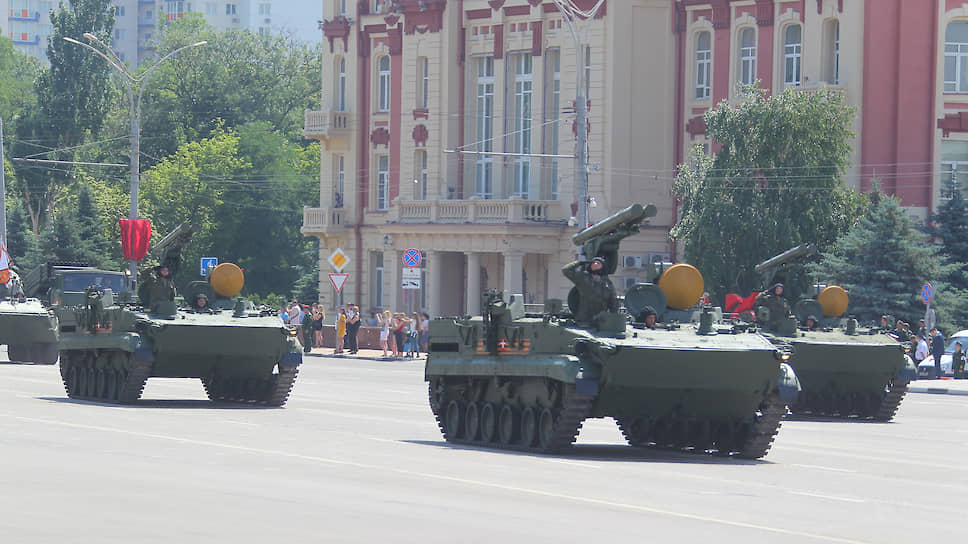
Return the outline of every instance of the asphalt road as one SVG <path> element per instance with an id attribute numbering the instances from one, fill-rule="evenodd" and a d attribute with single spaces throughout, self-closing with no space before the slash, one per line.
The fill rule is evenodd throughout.
<path id="1" fill-rule="evenodd" d="M 56 366 L 0 365 L 0 543 L 220 542 L 532 542 L 819 542 L 870 543 L 953 542 L 962 535 L 968 499 L 968 425 L 968 398 L 956 396 L 913 394 L 905 399 L 893 424 L 834 421 L 785 421 L 771 453 L 762 461 L 725 460 L 708 456 L 628 448 L 611 420 L 588 420 L 574 449 L 564 456 L 539 456 L 451 446 L 443 442 L 429 409 L 421 361 L 380 362 L 314 357 L 307 358 L 287 407 L 280 409 L 236 408 L 209 404 L 198 380 L 151 379 L 139 404 L 125 407 L 67 400 Z"/>

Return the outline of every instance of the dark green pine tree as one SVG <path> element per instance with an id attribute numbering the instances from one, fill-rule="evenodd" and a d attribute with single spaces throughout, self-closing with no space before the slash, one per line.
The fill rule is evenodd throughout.
<path id="1" fill-rule="evenodd" d="M 78 193 L 76 216 L 76 226 L 78 230 L 78 235 L 84 246 L 83 251 L 76 257 L 98 267 L 113 270 L 118 268 L 118 264 L 111 254 L 111 244 L 100 226 L 96 205 L 90 188 L 86 185 L 82 185 Z"/>
<path id="2" fill-rule="evenodd" d="M 28 252 L 30 239 L 34 236 L 30 230 L 30 220 L 23 208 L 16 199 L 8 198 L 7 203 L 7 238 L 5 241 L 9 253 L 16 263 L 19 264 L 19 259 L 25 256 Z"/>
<path id="3" fill-rule="evenodd" d="M 962 291 L 951 286 L 945 280 L 955 266 L 948 263 L 939 246 L 930 243 L 916 228 L 913 220 L 901 207 L 898 199 L 876 191 L 868 194 L 869 204 L 867 212 L 852 229 L 838 239 L 823 256 L 822 261 L 808 266 L 820 282 L 841 285 L 849 291 L 850 300 L 848 312 L 864 322 L 876 320 L 880 315 L 890 314 L 909 322 L 916 322 L 924 313 L 925 307 L 920 297 L 921 287 L 926 282 L 931 282 L 937 292 L 931 306 L 936 309 L 940 326 L 944 327 L 956 322 L 964 313 L 964 299 Z"/>
<path id="4" fill-rule="evenodd" d="M 942 245 L 942 251 L 950 262 L 961 264 L 952 270 L 951 274 L 946 278 L 951 285 L 960 289 L 968 289 L 968 272 L 965 265 L 968 261 L 968 205 L 956 180 L 950 178 L 945 185 L 945 193 L 950 194 L 950 199 L 945 201 L 937 208 L 937 212 L 929 217 L 928 223 L 924 229 L 926 233 L 939 239 Z"/>

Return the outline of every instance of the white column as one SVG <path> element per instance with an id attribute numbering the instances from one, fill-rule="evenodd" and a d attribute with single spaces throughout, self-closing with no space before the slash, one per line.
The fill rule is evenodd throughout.
<path id="1" fill-rule="evenodd" d="M 506 301 L 510 299 L 510 295 L 515 294 L 522 294 L 523 285 L 522 284 L 522 273 L 524 253 L 522 251 L 512 250 L 504 253 L 504 296 Z"/>
<path id="2" fill-rule="evenodd" d="M 427 260 L 426 294 L 427 306 L 427 311 L 431 317 L 435 317 L 439 315 L 441 310 L 440 297 L 440 284 L 442 279 L 443 271 L 441 260 L 441 255 L 437 251 L 427 250 L 424 255 Z"/>
<path id="3" fill-rule="evenodd" d="M 473 316 L 481 314 L 481 296 L 482 292 L 481 285 L 481 276 L 480 272 L 481 266 L 481 254 L 473 252 L 465 252 L 466 257 L 467 275 L 467 284 L 465 292 L 466 301 L 465 306 L 465 313 Z"/>
<path id="4" fill-rule="evenodd" d="M 401 279 L 399 271 L 401 262 L 399 253 L 391 247 L 384 249 L 384 258 L 383 262 L 384 272 L 386 276 L 384 283 L 385 295 L 384 299 L 385 309 L 389 309 L 393 312 L 402 311 L 400 303 Z"/>

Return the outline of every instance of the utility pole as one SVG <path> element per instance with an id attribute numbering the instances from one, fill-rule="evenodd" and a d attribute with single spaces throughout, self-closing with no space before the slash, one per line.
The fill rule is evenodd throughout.
<path id="1" fill-rule="evenodd" d="M 5 201 L 5 189 L 3 139 L 3 132 L 2 119 L 0 119 L 0 239 L 4 244 L 8 243 L 6 235 L 6 224 Z"/>

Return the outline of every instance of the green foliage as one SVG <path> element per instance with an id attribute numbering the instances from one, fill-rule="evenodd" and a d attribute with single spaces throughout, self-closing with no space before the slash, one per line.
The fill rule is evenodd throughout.
<path id="1" fill-rule="evenodd" d="M 809 269 L 821 283 L 841 285 L 849 291 L 850 302 L 848 311 L 864 321 L 874 321 L 882 314 L 890 314 L 909 322 L 915 322 L 923 315 L 925 307 L 920 298 L 921 286 L 926 282 L 931 282 L 937 293 L 932 305 L 937 311 L 939 323 L 950 330 L 951 325 L 964 317 L 964 294 L 942 281 L 952 268 L 940 253 L 940 247 L 929 243 L 915 227 L 913 220 L 901 207 L 898 199 L 876 192 L 868 193 L 869 203 L 858 223 L 830 247 L 820 263 L 811 265 Z"/>
<path id="2" fill-rule="evenodd" d="M 182 52 L 176 62 L 168 62 L 158 68 L 146 93 L 143 119 L 145 132 L 154 135 L 143 143 L 147 155 L 161 157 L 171 153 L 184 142 L 208 137 L 220 127 L 237 128 L 252 122 L 267 122 L 271 130 L 290 138 L 298 137 L 305 110 L 319 105 L 320 50 L 283 35 L 271 34 L 260 35 L 249 31 L 218 32 L 207 26 L 199 14 L 190 15 L 166 27 L 157 48 L 159 56 L 186 44 L 206 40 L 208 44 Z"/>
<path id="3" fill-rule="evenodd" d="M 20 116 L 24 112 L 29 111 L 37 101 L 33 92 L 33 82 L 41 67 L 36 59 L 15 49 L 11 40 L 4 36 L 0 36 L 0 117 L 3 121 L 5 130 L 9 135 L 14 133 L 14 126 L 10 121 Z"/>
<path id="4" fill-rule="evenodd" d="M 813 242 L 822 248 L 834 240 L 853 223 L 858 204 L 858 196 L 846 186 L 843 180 L 850 152 L 850 125 L 855 109 L 844 104 L 841 93 L 824 89 L 809 93 L 789 88 L 777 95 L 769 96 L 763 91 L 751 91 L 741 104 L 733 106 L 724 101 L 704 116 L 708 135 L 721 147 L 712 162 L 695 150 L 686 165 L 681 166 L 674 187 L 674 193 L 682 199 L 682 217 L 672 231 L 672 236 L 684 244 L 686 260 L 699 268 L 703 274 L 709 291 L 720 297 L 729 292 L 746 293 L 760 286 L 752 268 L 758 263 L 803 242 Z"/>
<path id="5" fill-rule="evenodd" d="M 923 228 L 927 234 L 940 239 L 942 246 L 942 252 L 952 263 L 959 263 L 945 279 L 955 288 L 968 290 L 968 272 L 964 263 L 968 263 L 968 203 L 964 198 L 958 184 L 948 180 L 946 189 L 951 198 L 945 201 L 937 208 L 937 212 L 929 218 L 928 224 Z"/>

